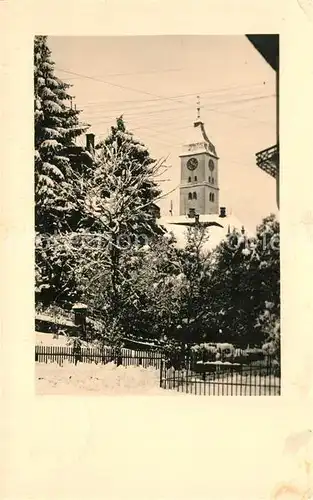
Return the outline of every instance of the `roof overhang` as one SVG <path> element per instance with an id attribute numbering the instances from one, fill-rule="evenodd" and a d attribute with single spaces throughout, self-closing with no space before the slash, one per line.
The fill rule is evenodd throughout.
<path id="1" fill-rule="evenodd" d="M 279 67 L 279 34 L 269 34 L 267 35 L 246 35 L 246 36 L 256 49 L 271 67 L 278 73 Z"/>
<path id="2" fill-rule="evenodd" d="M 190 227 L 199 226 L 203 227 L 207 227 L 214 226 L 223 228 L 224 226 L 214 221 L 201 221 L 197 223 L 194 219 L 189 220 L 191 221 L 186 221 L 178 222 L 180 221 L 175 222 L 171 222 L 167 223 L 170 225 L 174 225 Z"/>

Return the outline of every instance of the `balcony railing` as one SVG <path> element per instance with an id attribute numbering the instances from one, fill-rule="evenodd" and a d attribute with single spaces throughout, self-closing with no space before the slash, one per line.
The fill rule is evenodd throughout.
<path id="1" fill-rule="evenodd" d="M 279 151 L 277 145 L 276 145 L 256 153 L 256 160 L 257 166 L 270 175 L 276 179 L 278 175 L 279 159 Z"/>

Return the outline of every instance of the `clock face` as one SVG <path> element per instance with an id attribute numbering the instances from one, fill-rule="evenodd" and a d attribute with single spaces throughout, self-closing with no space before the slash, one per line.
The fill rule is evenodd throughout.
<path id="1" fill-rule="evenodd" d="M 197 159 L 193 157 L 194 158 L 190 158 L 187 162 L 187 168 L 190 170 L 194 170 L 196 169 L 198 165 L 198 161 Z"/>
<path id="2" fill-rule="evenodd" d="M 214 164 L 213 160 L 210 160 L 209 163 L 209 168 L 211 172 L 214 170 Z"/>

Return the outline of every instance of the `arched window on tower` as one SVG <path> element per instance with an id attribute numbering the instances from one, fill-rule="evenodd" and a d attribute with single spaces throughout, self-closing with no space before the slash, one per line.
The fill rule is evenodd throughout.
<path id="1" fill-rule="evenodd" d="M 192 194 L 190 191 L 188 194 L 188 199 L 192 199 Z"/>
<path id="2" fill-rule="evenodd" d="M 193 199 L 197 199 L 197 193 L 195 192 L 193 192 Z"/>
<path id="3" fill-rule="evenodd" d="M 188 180 L 188 182 L 191 182 L 191 177 L 189 175 Z"/>
<path id="4" fill-rule="evenodd" d="M 214 178 L 212 176 L 212 184 L 214 184 Z"/>
<path id="5" fill-rule="evenodd" d="M 212 202 L 214 202 L 214 193 L 212 193 Z"/>
<path id="6" fill-rule="evenodd" d="M 195 176 L 194 179 L 195 182 L 197 182 L 197 176 Z"/>
<path id="7" fill-rule="evenodd" d="M 210 184 L 211 182 L 211 177 L 209 175 L 208 180 Z"/>

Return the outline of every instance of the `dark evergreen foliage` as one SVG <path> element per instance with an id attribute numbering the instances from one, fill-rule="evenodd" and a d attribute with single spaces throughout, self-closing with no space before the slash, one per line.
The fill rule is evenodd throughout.
<path id="1" fill-rule="evenodd" d="M 88 126 L 79 122 L 79 111 L 72 107 L 72 97 L 68 92 L 69 86 L 54 75 L 54 64 L 51 58 L 51 52 L 47 46 L 47 36 L 36 36 L 34 43 L 34 94 L 35 146 L 35 229 L 40 233 L 52 233 L 63 230 L 67 227 L 68 221 L 75 207 L 70 196 L 74 180 L 69 152 L 69 148 L 75 145 L 74 140 L 86 130 Z"/>

